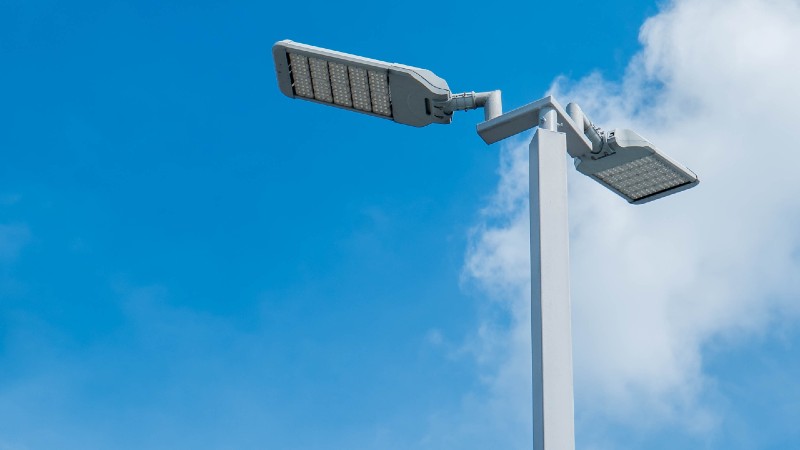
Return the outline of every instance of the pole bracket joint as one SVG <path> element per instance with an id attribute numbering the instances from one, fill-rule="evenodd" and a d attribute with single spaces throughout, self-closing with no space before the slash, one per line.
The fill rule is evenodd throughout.
<path id="1" fill-rule="evenodd" d="M 455 111 L 465 111 L 479 108 L 483 108 L 486 121 L 496 118 L 502 114 L 502 103 L 500 90 L 485 92 L 469 92 L 451 95 L 448 100 L 435 102 L 432 103 L 432 108 L 444 115 L 451 115 Z"/>

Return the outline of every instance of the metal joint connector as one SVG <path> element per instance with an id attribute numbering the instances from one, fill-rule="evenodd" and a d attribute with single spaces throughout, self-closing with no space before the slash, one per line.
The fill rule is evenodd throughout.
<path id="1" fill-rule="evenodd" d="M 501 92 L 498 90 L 494 91 L 477 93 L 470 92 L 451 95 L 448 100 L 440 102 L 435 102 L 431 105 L 434 114 L 451 115 L 455 111 L 462 111 L 480 108 L 484 108 L 485 120 L 490 120 L 502 114 Z"/>
<path id="2" fill-rule="evenodd" d="M 586 137 L 591 143 L 590 153 L 597 154 L 604 150 L 607 146 L 605 132 L 599 127 L 589 120 L 583 112 L 581 108 L 575 103 L 568 104 L 566 109 L 569 116 L 582 131 Z"/>

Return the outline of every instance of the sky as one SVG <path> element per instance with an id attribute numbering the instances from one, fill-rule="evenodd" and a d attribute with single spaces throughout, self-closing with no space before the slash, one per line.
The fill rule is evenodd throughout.
<path id="1" fill-rule="evenodd" d="M 632 128 L 699 175 L 699 187 L 646 205 L 632 206 L 570 168 L 569 181 L 576 441 L 578 449 L 792 449 L 800 447 L 800 198 L 794 142 L 799 116 L 800 3 L 795 0 L 705 0 L 574 2 L 464 2 L 445 8 L 414 0 L 402 4 L 222 2 L 6 0 L 0 1 L 0 450 L 79 449 L 522 449 L 531 447 L 530 298 L 526 133 L 488 147 L 474 131 L 482 111 L 456 113 L 452 124 L 417 128 L 286 97 L 277 88 L 270 46 L 285 39 L 429 69 L 448 81 L 454 92 L 501 90 L 506 111 L 552 94 L 562 103 L 578 102 L 593 121 L 605 129 Z"/>

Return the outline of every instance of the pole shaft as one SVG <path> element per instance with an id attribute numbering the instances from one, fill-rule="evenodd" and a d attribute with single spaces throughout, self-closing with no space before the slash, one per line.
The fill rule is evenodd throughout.
<path id="1" fill-rule="evenodd" d="M 569 257 L 566 168 L 566 136 L 556 131 L 555 112 L 542 110 L 540 118 L 540 125 L 530 145 L 530 173 L 531 259 L 533 383 L 534 450 L 574 450 L 574 413 L 570 292 L 569 291 Z"/>

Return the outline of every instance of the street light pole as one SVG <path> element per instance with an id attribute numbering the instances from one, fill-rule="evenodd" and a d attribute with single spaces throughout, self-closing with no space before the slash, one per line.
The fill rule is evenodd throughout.
<path id="1" fill-rule="evenodd" d="M 568 104 L 566 110 L 550 95 L 504 114 L 499 91 L 453 94 L 445 81 L 428 70 L 380 61 L 289 41 L 280 41 L 272 47 L 279 88 L 285 95 L 374 116 L 417 127 L 433 124 L 450 124 L 455 111 L 484 108 L 485 121 L 477 125 L 477 132 L 488 145 L 538 126 L 529 147 L 531 247 L 531 324 L 533 383 L 533 450 L 574 450 L 574 408 L 570 295 L 569 290 L 569 237 L 567 199 L 566 156 L 574 157 L 576 170 L 590 177 L 632 204 L 643 204 L 696 186 L 700 182 L 695 174 L 667 156 L 645 139 L 631 130 L 619 129 L 604 133 L 588 119 L 577 104 Z"/>
<path id="2" fill-rule="evenodd" d="M 566 135 L 557 131 L 557 116 L 554 108 L 541 108 L 539 126 L 529 146 L 531 289 L 531 319 L 533 411 L 533 450 L 557 449 L 562 450 L 574 450 L 574 411 L 570 291 L 569 293 L 569 242 L 566 165 Z"/>

